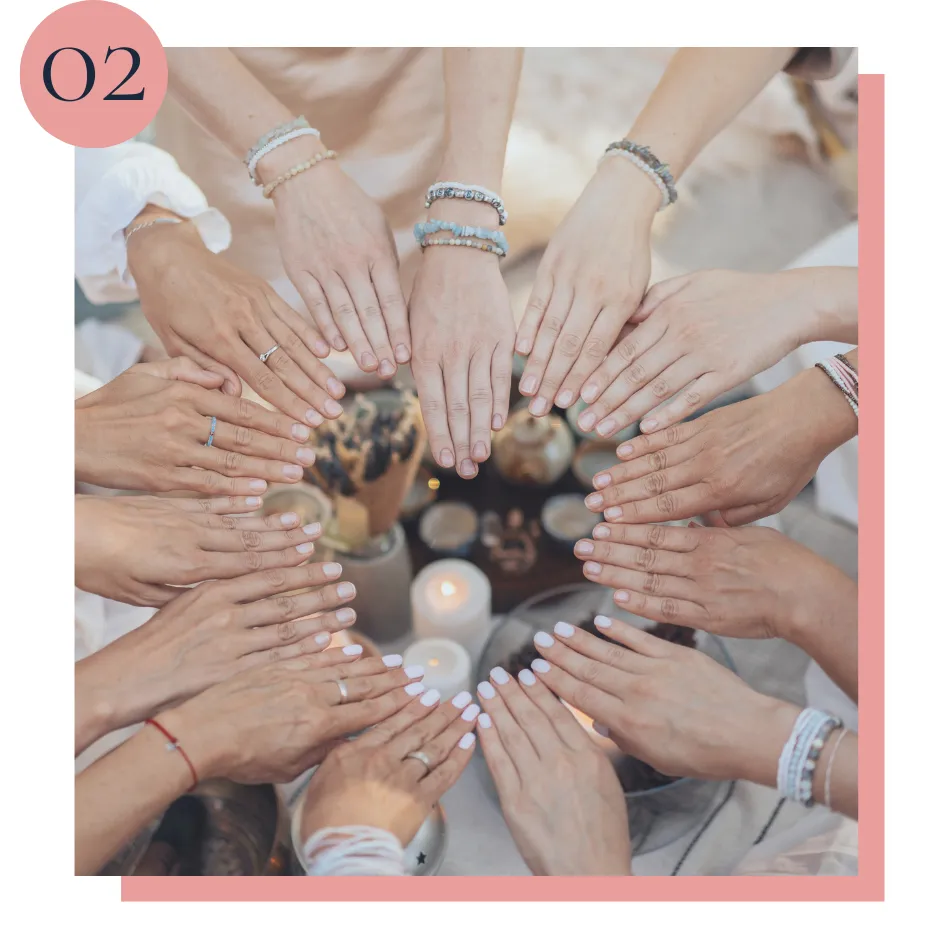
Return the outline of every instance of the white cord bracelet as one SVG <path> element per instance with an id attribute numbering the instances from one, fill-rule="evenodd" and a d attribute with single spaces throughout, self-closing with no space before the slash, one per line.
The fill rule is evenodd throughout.
<path id="1" fill-rule="evenodd" d="M 262 158 L 281 145 L 306 135 L 313 135 L 320 138 L 320 133 L 316 128 L 306 127 L 301 127 L 290 131 L 269 141 L 253 153 L 248 162 L 248 172 L 253 183 L 259 185 L 256 175 L 256 166 Z"/>
<path id="2" fill-rule="evenodd" d="M 404 864 L 403 849 L 398 839 L 387 830 L 366 826 L 347 826 L 320 829 L 308 838 L 303 849 L 307 876 L 404 876 Z"/>

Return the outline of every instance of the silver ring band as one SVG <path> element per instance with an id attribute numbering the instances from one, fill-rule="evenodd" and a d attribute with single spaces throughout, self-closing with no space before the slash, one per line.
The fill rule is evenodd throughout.
<path id="1" fill-rule="evenodd" d="M 414 751 L 407 754 L 404 758 L 407 759 L 413 759 L 420 762 L 425 766 L 426 770 L 425 774 L 427 774 L 431 771 L 432 767 L 429 757 L 422 751 Z"/>
<path id="2" fill-rule="evenodd" d="M 345 704 L 348 700 L 348 689 L 345 681 L 341 679 L 337 679 L 334 683 L 336 684 L 340 695 L 340 704 Z"/>
<path id="3" fill-rule="evenodd" d="M 274 352 L 280 348 L 280 344 L 276 344 L 268 350 L 259 356 L 259 360 L 265 364 L 268 359 Z"/>

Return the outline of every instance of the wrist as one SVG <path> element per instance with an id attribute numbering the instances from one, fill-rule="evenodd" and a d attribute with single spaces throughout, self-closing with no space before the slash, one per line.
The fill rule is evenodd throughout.
<path id="1" fill-rule="evenodd" d="M 166 268 L 174 263 L 179 251 L 192 252 L 208 251 L 196 227 L 186 219 L 174 224 L 157 224 L 135 231 L 126 243 L 128 268 L 135 281 L 139 284 L 150 273 L 162 273 Z"/>
<path id="2" fill-rule="evenodd" d="M 775 275 L 781 282 L 794 285 L 795 297 L 794 308 L 800 317 L 797 346 L 816 341 L 837 341 L 855 344 L 858 338 L 858 306 L 857 267 L 809 267 L 784 271 Z"/>
<path id="3" fill-rule="evenodd" d="M 779 401 L 779 411 L 787 422 L 794 421 L 794 427 L 789 427 L 795 438 L 802 437 L 809 440 L 818 463 L 829 454 L 855 436 L 858 430 L 858 419 L 841 391 L 819 368 L 811 367 L 804 370 L 769 393 L 777 396 Z"/>
<path id="4" fill-rule="evenodd" d="M 856 583 L 838 568 L 825 562 L 818 570 L 819 576 L 812 576 L 807 582 L 801 581 L 796 596 L 790 604 L 785 604 L 785 613 L 777 625 L 777 636 L 806 651 L 814 647 L 816 638 L 822 634 L 829 638 L 848 634 L 847 630 L 855 632 L 858 619 L 858 595 Z"/>
<path id="5" fill-rule="evenodd" d="M 318 137 L 312 134 L 308 134 L 289 141 L 271 150 L 258 161 L 255 168 L 255 175 L 260 186 L 267 185 L 292 168 L 326 152 L 327 148 Z M 316 171 L 322 170 L 323 166 L 317 166 Z"/>
<path id="6" fill-rule="evenodd" d="M 193 765 L 199 780 L 227 776 L 233 765 L 232 753 L 227 744 L 227 734 L 223 728 L 212 726 L 207 716 L 200 712 L 200 701 L 198 695 L 178 707 L 161 713 L 154 718 L 175 737 Z"/>
<path id="7" fill-rule="evenodd" d="M 628 160 L 614 156 L 601 159 L 593 178 L 594 182 L 609 190 L 610 198 L 624 210 L 646 223 L 649 228 L 661 204 L 661 193 L 651 179 Z"/>
<path id="8" fill-rule="evenodd" d="M 774 788 L 776 783 L 779 758 L 801 709 L 793 704 L 753 692 L 752 704 L 746 708 L 744 727 L 736 729 L 733 751 L 727 754 L 723 777 L 744 780 Z"/>

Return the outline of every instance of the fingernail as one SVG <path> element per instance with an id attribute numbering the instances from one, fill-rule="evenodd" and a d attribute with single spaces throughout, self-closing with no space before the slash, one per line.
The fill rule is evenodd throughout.
<path id="1" fill-rule="evenodd" d="M 425 689 L 424 685 L 418 682 L 418 683 L 409 684 L 404 688 L 406 693 L 410 696 L 416 696 L 424 693 Z"/>
<path id="2" fill-rule="evenodd" d="M 546 397 L 542 396 L 538 396 L 532 403 L 530 407 L 530 412 L 536 416 L 542 416 L 547 413 L 549 407 L 549 403 Z"/>
<path id="3" fill-rule="evenodd" d="M 282 514 L 279 519 L 281 524 L 286 527 L 291 527 L 297 523 L 298 517 L 296 513 L 288 512 L 289 513 Z"/>
<path id="4" fill-rule="evenodd" d="M 313 351 L 316 356 L 320 358 L 325 358 L 330 354 L 331 348 L 325 340 L 320 338 L 314 341 L 313 347 Z"/>
<path id="5" fill-rule="evenodd" d="M 475 741 L 475 735 L 471 732 L 465 734 L 460 740 L 458 744 L 459 748 L 463 750 L 467 750 L 471 748 Z"/>
<path id="6" fill-rule="evenodd" d="M 658 426 L 658 420 L 651 418 L 645 420 L 641 422 L 640 429 L 644 432 L 649 432 L 653 430 Z"/>
<path id="7" fill-rule="evenodd" d="M 256 479 L 250 481 L 249 486 L 252 491 L 260 492 L 264 492 L 267 487 L 266 481 Z"/>
<path id="8" fill-rule="evenodd" d="M 588 411 L 584 411 L 580 416 L 578 420 L 578 426 L 585 431 L 590 431 L 596 422 L 596 415 Z"/>
<path id="9" fill-rule="evenodd" d="M 321 646 L 327 645 L 331 640 L 331 634 L 328 632 L 320 632 L 315 635 L 314 639 L 317 644 Z"/>
<path id="10" fill-rule="evenodd" d="M 472 457 L 477 463 L 486 460 L 488 454 L 486 446 L 483 442 L 479 441 L 473 445 L 472 453 Z"/>
<path id="11" fill-rule="evenodd" d="M 472 704 L 463 711 L 461 717 L 465 722 L 470 722 L 476 719 L 480 712 L 480 707 L 476 704 Z"/>
<path id="12" fill-rule="evenodd" d="M 343 653 L 347 656 L 354 656 L 358 655 L 362 652 L 363 648 L 360 644 L 349 645 L 343 646 Z"/>
<path id="13" fill-rule="evenodd" d="M 593 481 L 596 488 L 601 489 L 608 485 L 612 480 L 610 474 L 604 472 L 595 476 Z"/>
<path id="14" fill-rule="evenodd" d="M 573 637 L 575 630 L 572 624 L 561 621 L 559 621 L 554 627 L 554 633 L 562 637 Z"/>
<path id="15" fill-rule="evenodd" d="M 306 420 L 312 427 L 317 428 L 323 423 L 323 416 L 317 411 L 313 409 L 309 409 L 306 413 Z"/>
<path id="16" fill-rule="evenodd" d="M 476 724 L 483 729 L 487 729 L 491 728 L 492 723 L 491 718 L 487 713 L 481 713 Z"/>
<path id="17" fill-rule="evenodd" d="M 404 671 L 405 675 L 410 678 L 421 678 L 424 674 L 424 668 L 419 665 L 413 665 L 405 667 Z"/>
<path id="18" fill-rule="evenodd" d="M 438 702 L 440 698 L 439 692 L 435 689 L 431 689 L 424 694 L 420 699 L 421 704 L 427 707 L 432 706 Z"/>
<path id="19" fill-rule="evenodd" d="M 509 676 L 505 670 L 502 667 L 498 666 L 491 670 L 490 676 L 498 685 L 503 685 L 509 682 Z"/>
<path id="20" fill-rule="evenodd" d="M 606 525 L 600 524 L 593 529 L 593 537 L 596 539 L 605 539 L 610 535 L 611 531 Z"/>
<path id="21" fill-rule="evenodd" d="M 376 367 L 378 363 L 376 357 L 368 351 L 361 354 L 361 360 L 360 364 L 362 369 L 367 371 L 372 370 Z"/>
<path id="22" fill-rule="evenodd" d="M 606 418 L 600 422 L 595 431 L 601 436 L 609 436 L 616 428 L 616 421 L 612 418 Z"/>
<path id="23" fill-rule="evenodd" d="M 629 455 L 633 452 L 633 446 L 627 443 L 623 443 L 616 450 L 617 454 L 621 459 Z"/>
<path id="24" fill-rule="evenodd" d="M 519 389 L 522 394 L 528 395 L 534 393 L 537 387 L 537 377 L 530 375 L 523 378 L 519 385 Z"/>
<path id="25" fill-rule="evenodd" d="M 384 358 L 379 365 L 379 374 L 383 377 L 390 377 L 394 375 L 396 371 L 396 367 L 394 363 Z"/>
<path id="26" fill-rule="evenodd" d="M 613 506 L 605 510 L 604 514 L 606 519 L 612 521 L 621 517 L 623 513 L 621 506 Z"/>
<path id="27" fill-rule="evenodd" d="M 352 623 L 357 617 L 355 611 L 349 608 L 344 608 L 336 611 L 336 618 L 339 622 L 346 623 Z"/>
<path id="28" fill-rule="evenodd" d="M 356 593 L 356 589 L 354 585 L 347 582 L 343 582 L 337 586 L 337 595 L 344 600 L 349 600 L 355 597 Z"/>
<path id="29" fill-rule="evenodd" d="M 315 461 L 315 452 L 311 449 L 307 447 L 300 447 L 295 454 L 298 461 L 306 465 L 312 465 Z"/>
<path id="30" fill-rule="evenodd" d="M 259 507 L 263 500 L 256 496 L 247 496 L 246 499 L 246 505 L 249 507 Z"/>
<path id="31" fill-rule="evenodd" d="M 520 339 L 516 344 L 516 352 L 521 355 L 526 355 L 530 354 L 532 347 L 531 339 Z"/>
<path id="32" fill-rule="evenodd" d="M 602 495 L 598 493 L 593 493 L 586 498 L 585 501 L 586 506 L 592 509 L 598 508 L 602 506 L 603 500 Z"/>
<path id="33" fill-rule="evenodd" d="M 336 336 L 333 341 L 333 346 L 336 350 L 341 351 L 347 350 L 348 346 L 345 340 L 340 336 Z"/>
<path id="34" fill-rule="evenodd" d="M 303 470 L 301 466 L 289 465 L 285 465 L 282 470 L 282 474 L 284 478 L 297 481 L 301 479 L 303 474 Z"/>
<path id="35" fill-rule="evenodd" d="M 551 647 L 554 643 L 554 638 L 544 631 L 538 631 L 534 636 L 534 643 L 543 647 Z"/>
<path id="36" fill-rule="evenodd" d="M 584 571 L 587 575 L 594 576 L 598 576 L 602 571 L 601 565 L 593 561 L 590 561 L 584 564 Z"/>
<path id="37" fill-rule="evenodd" d="M 461 691 L 452 698 L 451 704 L 458 709 L 464 708 L 471 700 L 471 694 L 467 691 Z"/>
<path id="38" fill-rule="evenodd" d="M 618 602 L 628 602 L 630 598 L 629 592 L 624 590 L 618 590 L 614 595 L 614 599 Z"/>
<path id="39" fill-rule="evenodd" d="M 580 555 L 591 555 L 594 551 L 594 546 L 590 540 L 579 540 L 575 546 L 575 552 Z"/>
<path id="40" fill-rule="evenodd" d="M 581 393 L 582 398 L 586 403 L 590 404 L 595 400 L 599 393 L 599 389 L 597 385 L 589 382 L 583 389 Z"/>
<path id="41" fill-rule="evenodd" d="M 477 465 L 470 459 L 464 459 L 460 465 L 460 475 L 466 478 L 474 477 L 477 473 Z"/>
<path id="42" fill-rule="evenodd" d="M 524 669 L 519 672 L 518 678 L 521 683 L 527 686 L 531 686 L 536 683 L 536 679 L 533 673 L 529 669 Z"/>
<path id="43" fill-rule="evenodd" d="M 612 624 L 611 619 L 606 616 L 602 615 L 597 615 L 594 619 L 594 624 L 599 628 L 605 629 L 610 628 Z"/>
<path id="44" fill-rule="evenodd" d="M 573 401 L 574 396 L 572 391 L 568 390 L 562 390 L 556 399 L 556 405 L 562 408 L 568 408 Z"/>
<path id="45" fill-rule="evenodd" d="M 321 531 L 321 524 L 318 522 L 314 522 L 306 525 L 303 527 L 303 531 L 306 535 L 313 536 L 318 535 Z"/>
<path id="46" fill-rule="evenodd" d="M 330 562 L 324 564 L 322 568 L 323 575 L 330 579 L 334 579 L 340 575 L 342 571 L 342 566 L 337 563 Z"/>
<path id="47" fill-rule="evenodd" d="M 610 738 L 610 732 L 609 728 L 602 724 L 598 723 L 595 720 L 592 724 L 593 730 L 599 735 L 605 738 Z"/>
<path id="48" fill-rule="evenodd" d="M 344 384 L 334 377 L 328 379 L 326 385 L 327 390 L 333 398 L 339 398 L 343 397 L 346 391 Z"/>
<path id="49" fill-rule="evenodd" d="M 443 449 L 440 454 L 440 464 L 442 467 L 449 468 L 453 467 L 455 461 L 452 452 L 448 449 Z"/>
<path id="50" fill-rule="evenodd" d="M 401 343 L 395 347 L 395 357 L 397 362 L 401 364 L 405 363 L 409 360 L 410 354 L 410 350 L 405 344 Z"/>
<path id="51" fill-rule="evenodd" d="M 328 417 L 332 418 L 336 418 L 342 415 L 343 409 L 341 405 L 336 401 L 330 398 L 324 402 L 323 409 Z"/>
<path id="52" fill-rule="evenodd" d="M 292 425 L 291 431 L 294 438 L 300 442 L 304 442 L 308 440 L 310 436 L 310 432 L 309 428 L 299 423 L 296 423 Z"/>
<path id="53" fill-rule="evenodd" d="M 399 667 L 402 663 L 403 660 L 401 655 L 397 654 L 392 654 L 383 656 L 382 660 L 386 667 L 390 669 Z"/>
<path id="54" fill-rule="evenodd" d="M 548 673 L 551 667 L 549 663 L 545 660 L 538 658 L 532 662 L 531 666 L 533 670 L 541 674 Z"/>
<path id="55" fill-rule="evenodd" d="M 493 416 L 492 425 L 493 430 L 500 430 L 504 425 L 504 419 L 502 415 L 497 413 Z"/>
<path id="56" fill-rule="evenodd" d="M 495 691 L 491 684 L 487 681 L 484 681 L 478 684 L 477 689 L 479 696 L 485 699 L 492 699 L 495 695 Z"/>
<path id="57" fill-rule="evenodd" d="M 302 554 L 308 554 L 314 551 L 315 546 L 312 542 L 306 542 L 295 546 L 296 551 Z"/>

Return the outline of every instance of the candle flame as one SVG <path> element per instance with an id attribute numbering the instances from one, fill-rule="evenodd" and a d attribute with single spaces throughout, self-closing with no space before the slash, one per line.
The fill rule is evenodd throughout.
<path id="1" fill-rule="evenodd" d="M 439 659 L 435 658 L 431 658 L 430 660 L 429 658 L 428 665 L 431 667 L 435 667 L 439 665 Z"/>
<path id="2" fill-rule="evenodd" d="M 456 592 L 456 586 L 451 581 L 445 580 L 440 585 L 440 591 L 443 596 L 448 597 L 454 595 Z"/>

